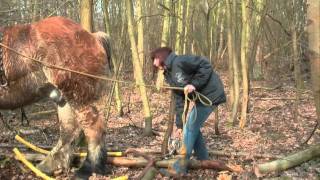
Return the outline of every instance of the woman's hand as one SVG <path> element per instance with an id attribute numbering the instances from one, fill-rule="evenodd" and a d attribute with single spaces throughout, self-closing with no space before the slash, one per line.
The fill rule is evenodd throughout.
<path id="1" fill-rule="evenodd" d="M 189 84 L 185 86 L 184 89 L 185 92 L 191 93 L 197 89 L 191 84 Z"/>

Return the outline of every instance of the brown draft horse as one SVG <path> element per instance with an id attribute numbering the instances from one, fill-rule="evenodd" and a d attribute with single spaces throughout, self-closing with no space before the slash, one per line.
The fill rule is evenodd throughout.
<path id="1" fill-rule="evenodd" d="M 0 109 L 12 109 L 32 103 L 42 98 L 49 97 L 57 103 L 58 115 L 60 123 L 60 136 L 56 145 L 45 159 L 38 166 L 39 169 L 49 174 L 60 168 L 69 168 L 72 160 L 73 148 L 71 144 L 79 134 L 82 128 L 86 137 L 88 144 L 88 154 L 80 169 L 76 172 L 76 177 L 80 179 L 86 179 L 93 173 L 104 174 L 105 170 L 105 156 L 103 102 L 103 97 L 106 93 L 106 82 L 79 74 L 44 66 L 40 63 L 33 61 L 18 54 L 6 48 L 0 46 L 2 50 L 2 58 L 4 73 L 8 83 L 7 87 L 0 87 Z M 0 28 L 0 31 L 3 35 L 2 43 L 27 56 L 40 60 L 45 63 L 78 71 L 100 76 L 106 74 L 110 60 L 108 41 L 106 34 L 101 32 L 97 33 L 90 33 L 86 31 L 78 24 L 68 19 L 61 17 L 51 17 L 29 25 L 18 25 L 4 28 Z"/>

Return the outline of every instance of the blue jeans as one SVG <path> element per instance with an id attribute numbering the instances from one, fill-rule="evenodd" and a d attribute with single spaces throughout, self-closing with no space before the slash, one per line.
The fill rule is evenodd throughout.
<path id="1" fill-rule="evenodd" d="M 190 158 L 194 149 L 194 153 L 198 160 L 205 160 L 209 158 L 208 152 L 206 146 L 204 139 L 200 130 L 204 123 L 207 119 L 214 109 L 213 107 L 209 106 L 205 106 L 199 103 L 197 103 L 195 107 L 194 106 L 188 117 L 188 119 L 183 129 L 183 138 L 182 143 L 181 154 L 184 155 L 182 159 L 177 160 L 173 165 L 173 169 L 178 173 L 186 173 L 187 169 L 187 163 L 186 163 Z"/>

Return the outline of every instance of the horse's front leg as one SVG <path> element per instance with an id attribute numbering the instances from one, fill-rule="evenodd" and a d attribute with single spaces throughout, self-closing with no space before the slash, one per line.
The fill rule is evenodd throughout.
<path id="1" fill-rule="evenodd" d="M 73 154 L 74 148 L 72 144 L 73 141 L 79 136 L 80 130 L 76 120 L 75 121 L 75 116 L 74 112 L 68 103 L 61 107 L 58 106 L 58 116 L 60 124 L 60 136 L 58 142 L 55 147 L 51 150 L 50 154 L 38 165 L 38 168 L 42 171 L 48 174 L 52 174 L 54 171 L 62 168 L 67 169 L 69 169 L 73 158 Z"/>
<path id="2" fill-rule="evenodd" d="M 105 132 L 104 131 L 104 120 L 103 111 L 95 106 L 90 105 L 80 109 L 81 110 L 76 110 L 77 118 L 83 129 L 88 143 L 88 149 L 87 156 L 80 169 L 76 173 L 76 179 L 88 179 L 91 175 L 93 173 L 101 174 L 105 174 L 106 170 L 106 165 L 105 167 L 106 159 L 106 153 L 104 139 Z"/>

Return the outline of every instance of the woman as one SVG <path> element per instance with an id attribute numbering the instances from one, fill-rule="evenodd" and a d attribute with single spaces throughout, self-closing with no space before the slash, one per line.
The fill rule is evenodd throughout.
<path id="1" fill-rule="evenodd" d="M 165 81 L 172 86 L 179 87 L 183 87 L 185 92 L 186 92 L 191 96 L 196 91 L 207 97 L 212 102 L 212 106 L 202 102 L 197 99 L 194 106 L 189 115 L 187 120 L 184 125 L 182 121 L 182 116 L 184 108 L 185 96 L 183 91 L 174 90 L 174 94 L 176 102 L 176 119 L 175 123 L 178 131 L 183 130 L 182 146 L 180 150 L 181 157 L 167 170 L 163 169 L 160 171 L 166 175 L 182 175 L 187 173 L 188 160 L 190 159 L 193 150 L 197 160 L 207 160 L 209 157 L 205 142 L 200 129 L 214 109 L 220 104 L 226 101 L 226 98 L 223 85 L 218 75 L 213 70 L 211 65 L 207 59 L 203 57 L 191 55 L 176 55 L 169 47 L 160 47 L 151 52 L 151 57 L 154 67 L 160 70 L 164 70 Z"/>

